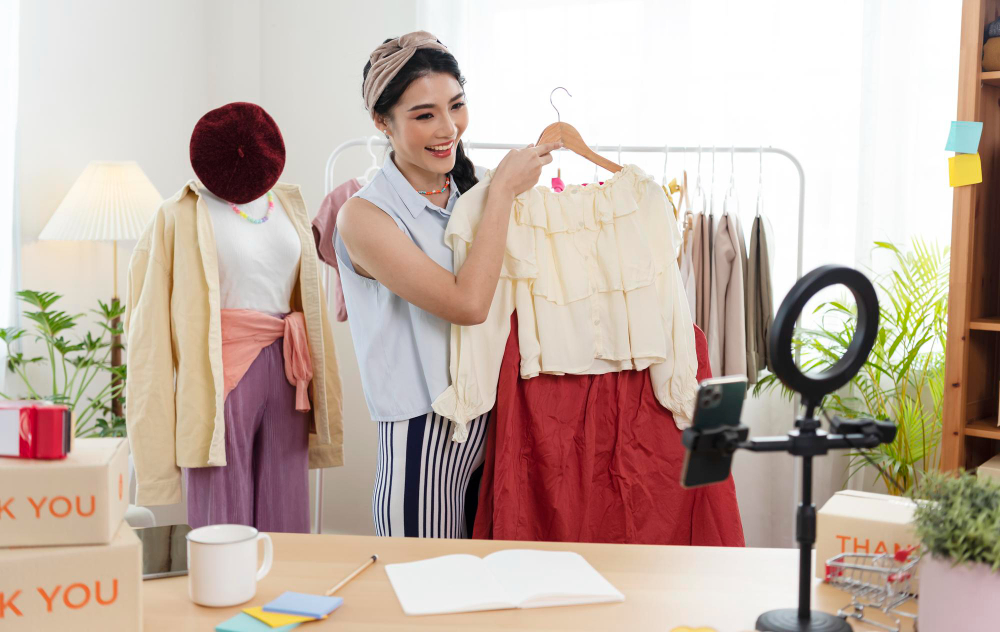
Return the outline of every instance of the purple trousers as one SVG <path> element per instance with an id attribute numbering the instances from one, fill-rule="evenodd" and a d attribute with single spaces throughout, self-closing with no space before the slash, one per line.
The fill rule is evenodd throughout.
<path id="1" fill-rule="evenodd" d="M 296 391 L 285 376 L 283 358 L 283 338 L 263 349 L 225 401 L 225 441 L 227 465 L 222 467 L 186 468 L 188 524 L 193 528 L 214 524 L 241 524 L 256 527 L 259 531 L 309 533 L 308 426 L 311 413 L 295 411 Z"/>

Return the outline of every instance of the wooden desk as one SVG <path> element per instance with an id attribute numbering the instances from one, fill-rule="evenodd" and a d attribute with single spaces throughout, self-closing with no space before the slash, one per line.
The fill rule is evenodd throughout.
<path id="1" fill-rule="evenodd" d="M 767 610 L 797 606 L 797 549 L 744 549 L 588 544 L 525 543 L 469 540 L 444 540 L 321 535 L 272 534 L 276 557 L 271 573 L 259 585 L 256 598 L 241 606 L 217 609 L 195 606 L 187 596 L 187 576 L 143 582 L 145 632 L 206 631 L 246 607 L 264 604 L 286 590 L 322 594 L 374 552 L 380 554 L 379 562 L 338 592 L 346 602 L 325 621 L 300 625 L 302 632 L 400 630 L 670 630 L 676 626 L 712 626 L 720 632 L 751 631 L 758 615 Z M 384 570 L 384 564 L 424 559 L 452 553 L 466 553 L 482 556 L 507 547 L 578 551 L 627 597 L 624 603 L 526 610 L 513 610 L 411 618 L 403 614 Z M 833 613 L 851 601 L 848 595 L 816 581 L 813 592 L 813 608 Z M 874 630 L 870 625 L 854 623 L 854 630 Z M 907 621 L 903 630 L 913 630 Z"/>

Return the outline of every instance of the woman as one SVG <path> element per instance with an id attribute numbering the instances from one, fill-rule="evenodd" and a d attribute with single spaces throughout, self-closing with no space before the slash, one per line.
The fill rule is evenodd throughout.
<path id="1" fill-rule="evenodd" d="M 431 402 L 449 386 L 449 340 L 451 324 L 472 325 L 485 321 L 497 286 L 514 197 L 537 184 L 543 166 L 553 161 L 550 152 L 562 146 L 554 143 L 509 152 L 499 164 L 491 183 L 485 214 L 467 261 L 457 275 L 452 269 L 452 253 L 443 242 L 445 228 L 458 197 L 477 182 L 473 165 L 465 154 L 460 140 L 469 122 L 462 76 L 455 58 L 432 34 L 421 31 L 386 41 L 374 51 L 364 69 L 363 98 L 376 127 L 390 142 L 393 150 L 379 173 L 339 210 L 334 243 L 365 395 L 372 418 L 379 423 L 378 461 L 373 501 L 373 515 L 378 536 L 465 537 L 470 531 L 465 514 L 466 491 L 474 471 L 482 463 L 488 414 L 472 422 L 467 443 L 451 442 L 451 422 L 433 413 Z"/>

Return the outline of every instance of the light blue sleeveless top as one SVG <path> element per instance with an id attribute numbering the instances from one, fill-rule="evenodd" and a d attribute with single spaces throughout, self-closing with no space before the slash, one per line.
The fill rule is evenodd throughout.
<path id="1" fill-rule="evenodd" d="M 359 365 L 366 401 L 372 418 L 377 421 L 401 421 L 424 415 L 432 411 L 432 402 L 449 387 L 450 323 L 402 299 L 377 281 L 357 275 L 339 233 L 334 230 L 334 243 L 353 342 Z M 459 195 L 457 187 L 453 186 L 445 209 L 433 204 L 415 190 L 398 169 L 390 156 L 369 183 L 355 194 L 383 210 L 420 249 L 445 269 L 453 272 L 453 254 L 443 240 L 446 226 Z"/>

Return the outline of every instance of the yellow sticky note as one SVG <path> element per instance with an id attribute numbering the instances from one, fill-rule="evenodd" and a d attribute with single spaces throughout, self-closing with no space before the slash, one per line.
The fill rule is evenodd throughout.
<path id="1" fill-rule="evenodd" d="M 954 187 L 974 184 L 982 182 L 982 170 L 980 157 L 977 152 L 976 154 L 959 154 L 948 159 L 949 163 L 949 174 L 950 186 Z"/>
<path id="2" fill-rule="evenodd" d="M 314 621 L 318 620 L 311 617 L 269 612 L 263 611 L 262 607 L 245 608 L 243 612 L 259 620 L 272 627 L 278 627 L 296 623 L 301 623 Z"/>

